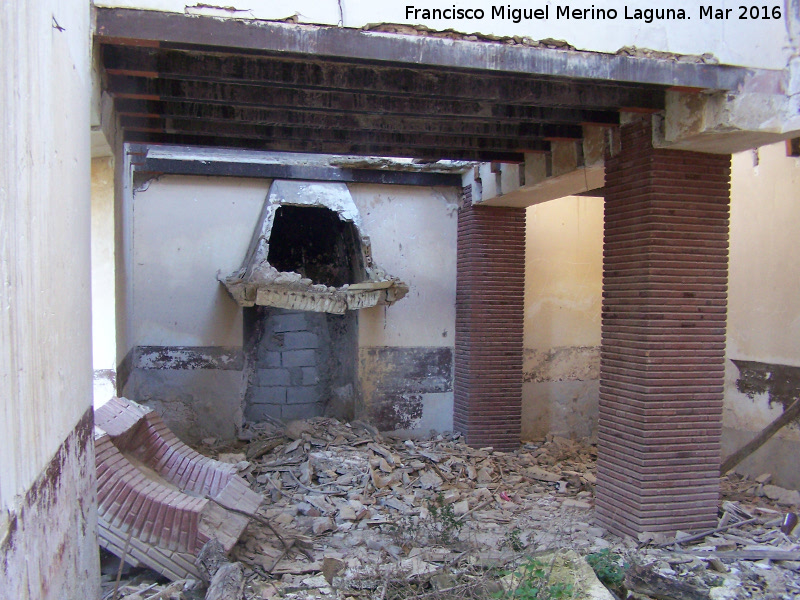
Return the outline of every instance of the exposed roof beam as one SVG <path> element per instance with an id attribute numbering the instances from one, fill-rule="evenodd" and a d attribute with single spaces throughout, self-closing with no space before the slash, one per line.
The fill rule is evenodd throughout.
<path id="1" fill-rule="evenodd" d="M 497 104 L 486 101 L 387 97 L 371 94 L 368 89 L 362 93 L 299 90 L 295 89 L 272 89 L 267 92 L 259 86 L 137 77 L 117 75 L 108 75 L 108 90 L 114 97 L 154 100 L 185 100 L 237 106 L 273 107 L 359 114 L 416 116 L 459 119 L 473 119 L 485 122 L 509 122 L 536 121 L 548 114 L 547 99 L 541 100 L 546 106 L 526 106 L 506 104 Z"/>
<path id="2" fill-rule="evenodd" d="M 536 122 L 504 123 L 471 121 L 439 120 L 431 118 L 400 117 L 388 115 L 356 115 L 347 113 L 313 112 L 300 110 L 246 107 L 189 102 L 142 100 L 119 98 L 115 105 L 117 113 L 123 116 L 193 118 L 221 122 L 236 122 L 257 125 L 292 126 L 353 131 L 425 133 L 458 136 L 484 136 L 496 138 L 521 140 L 530 138 L 579 139 L 583 137 L 582 127 L 571 123 L 587 123 L 592 122 L 605 125 L 617 125 L 619 121 L 618 113 L 585 111 L 568 109 L 551 109 L 547 114 L 554 122 Z"/>
<path id="3" fill-rule="evenodd" d="M 634 106 L 641 109 L 662 110 L 665 105 L 665 90 L 639 85 L 592 82 L 564 79 L 535 79 L 524 76 L 500 76 L 491 73 L 478 75 L 467 72 L 444 72 L 410 68 L 345 65 L 335 62 L 324 63 L 306 60 L 290 60 L 229 54 L 204 54 L 136 47 L 106 46 L 103 50 L 103 63 L 109 74 L 221 83 L 246 84 L 274 88 L 340 92 L 368 92 L 377 96 L 393 96 L 404 98 L 471 100 L 488 100 L 500 103 L 545 106 L 580 106 L 590 109 L 617 109 Z"/>
<path id="4" fill-rule="evenodd" d="M 265 126 L 234 122 L 226 123 L 183 118 L 157 118 L 121 117 L 123 128 L 130 131 L 148 131 L 158 133 L 208 135 L 220 138 L 237 138 L 254 140 L 271 145 L 295 141 L 312 140 L 316 143 L 341 143 L 397 146 L 401 147 L 437 149 L 443 154 L 452 151 L 468 150 L 510 152 L 545 152 L 550 150 L 550 143 L 539 139 L 522 139 L 514 140 L 485 137 L 459 137 L 447 135 L 419 134 L 399 132 L 381 133 L 358 131 L 342 131 L 289 126 Z"/>

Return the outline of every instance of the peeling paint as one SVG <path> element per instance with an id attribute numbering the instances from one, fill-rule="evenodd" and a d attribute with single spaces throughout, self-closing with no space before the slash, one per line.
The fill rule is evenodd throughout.
<path id="1" fill-rule="evenodd" d="M 0 589 L 4 598 L 92 598 L 97 597 L 100 579 L 96 540 L 96 511 L 93 439 L 93 411 L 90 407 L 85 413 L 17 507 L 6 515 L 0 540 Z"/>
<path id="2" fill-rule="evenodd" d="M 800 397 L 800 367 L 732 359 L 732 361 L 739 370 L 740 375 L 735 384 L 738 391 L 752 400 L 758 395 L 766 394 L 770 405 L 779 404 L 785 409 Z"/>
<path id="3" fill-rule="evenodd" d="M 452 391 L 453 375 L 453 349 L 449 347 L 434 348 L 422 347 L 365 347 L 359 349 L 359 376 L 360 394 L 366 413 L 375 426 L 382 430 L 415 429 L 422 421 L 425 395 Z"/>
<path id="4" fill-rule="evenodd" d="M 208 369 L 233 370 L 243 370 L 244 360 L 242 349 L 238 347 L 217 347 L 211 346 L 203 347 L 161 346 L 140 346 L 135 349 L 134 368 L 140 369 L 181 370 Z"/>
<path id="5" fill-rule="evenodd" d="M 524 349 L 524 382 L 567 381 L 587 381 L 599 379 L 600 355 L 600 346 L 580 346 L 576 347 L 563 347 L 546 350 Z"/>

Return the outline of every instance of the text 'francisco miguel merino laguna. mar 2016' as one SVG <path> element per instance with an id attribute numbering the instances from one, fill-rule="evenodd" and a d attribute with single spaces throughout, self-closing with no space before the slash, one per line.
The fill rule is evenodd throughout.
<path id="1" fill-rule="evenodd" d="M 712 5 L 700 5 L 689 9 L 679 8 L 642 8 L 625 6 L 621 9 L 600 7 L 578 8 L 568 5 L 551 5 L 547 4 L 537 8 L 519 8 L 512 5 L 494 5 L 486 7 L 457 7 L 431 8 L 405 5 L 405 19 L 426 21 L 495 20 L 507 20 L 516 23 L 535 20 L 589 20 L 594 21 L 637 20 L 649 23 L 656 21 L 713 20 L 766 20 L 782 18 L 782 5 L 742 5 L 735 7 L 719 7 Z"/>

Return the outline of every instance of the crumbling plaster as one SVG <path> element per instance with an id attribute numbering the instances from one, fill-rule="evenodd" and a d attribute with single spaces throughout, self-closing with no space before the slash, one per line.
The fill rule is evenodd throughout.
<path id="1" fill-rule="evenodd" d="M 179 436 L 193 440 L 208 434 L 231 438 L 238 423 L 247 377 L 243 366 L 219 362 L 222 358 L 190 356 L 193 348 L 208 348 L 213 355 L 226 348 L 224 356 L 241 357 L 243 323 L 241 310 L 217 279 L 218 273 L 229 273 L 238 268 L 246 251 L 271 182 L 267 180 L 208 177 L 167 176 L 138 183 L 131 205 L 131 243 L 121 252 L 130 255 L 132 312 L 127 362 L 119 375 L 123 393 L 156 407 Z M 410 294 L 394 305 L 358 310 L 358 351 L 361 411 L 372 417 L 387 416 L 386 404 L 407 392 L 406 406 L 413 406 L 413 415 L 398 414 L 381 425 L 391 428 L 448 430 L 452 428 L 452 361 L 455 321 L 455 268 L 456 220 L 459 192 L 456 188 L 355 184 L 348 184 L 365 235 L 370 237 L 374 261 L 409 284 Z M 174 351 L 187 353 L 186 360 L 175 360 Z M 425 367 L 430 359 L 437 364 L 433 371 Z"/>

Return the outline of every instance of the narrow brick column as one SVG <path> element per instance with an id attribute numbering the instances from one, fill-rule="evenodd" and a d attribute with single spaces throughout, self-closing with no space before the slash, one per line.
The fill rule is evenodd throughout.
<path id="1" fill-rule="evenodd" d="M 652 149 L 649 120 L 623 126 L 621 153 L 606 161 L 604 255 L 598 461 L 596 508 L 599 521 L 618 534 L 635 535 L 644 531 L 669 532 L 715 527 L 717 518 L 726 325 L 730 156 Z"/>
<path id="2" fill-rule="evenodd" d="M 467 444 L 477 447 L 492 446 L 497 449 L 513 449 L 519 447 L 521 423 L 525 242 L 525 210 L 516 208 L 471 206 L 470 188 L 465 188 L 463 207 L 459 210 L 458 223 L 454 402 L 454 428 L 465 436 Z"/>

